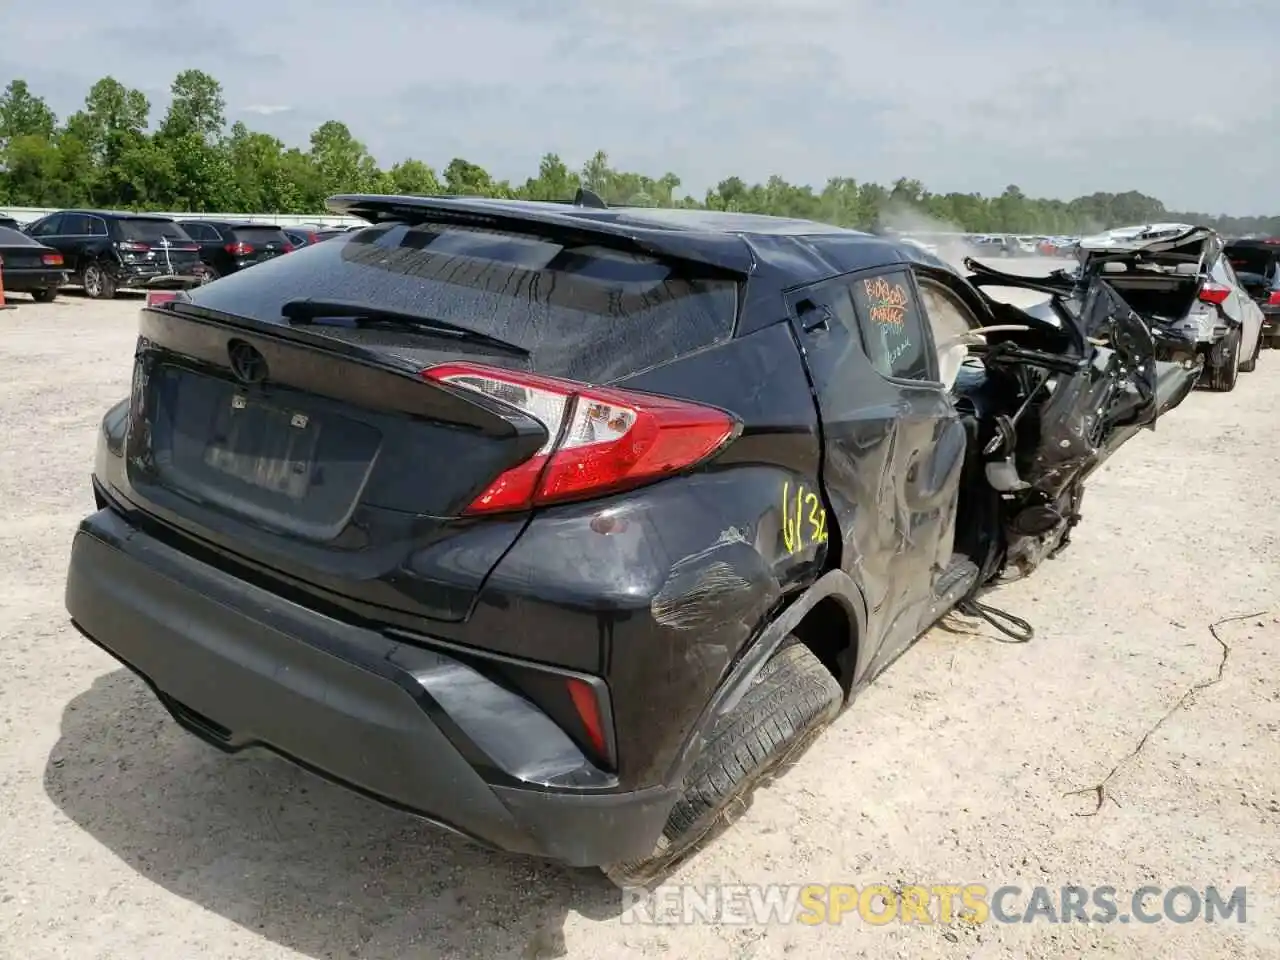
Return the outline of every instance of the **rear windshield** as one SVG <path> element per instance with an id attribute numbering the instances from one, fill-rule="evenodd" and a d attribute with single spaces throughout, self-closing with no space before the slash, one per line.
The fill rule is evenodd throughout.
<path id="1" fill-rule="evenodd" d="M 38 242 L 17 230 L 8 227 L 0 220 L 0 247 L 31 246 L 41 246 Z"/>
<path id="2" fill-rule="evenodd" d="M 282 243 L 288 241 L 281 228 L 270 226 L 237 226 L 231 229 L 236 239 L 251 243 L 269 243 L 273 242 Z"/>
<path id="3" fill-rule="evenodd" d="M 1280 252 L 1280 246 L 1273 249 L 1250 247 L 1229 247 L 1226 252 L 1232 266 L 1238 275 L 1247 273 L 1264 276 L 1269 276 Z"/>
<path id="4" fill-rule="evenodd" d="M 738 281 L 699 269 L 592 244 L 566 245 L 544 236 L 456 226 L 385 224 L 364 229 L 230 276 L 194 291 L 192 301 L 214 309 L 279 324 L 283 303 L 298 298 L 337 299 L 379 306 L 443 321 L 508 341 L 530 351 L 533 370 L 550 375 L 595 382 L 611 382 L 731 337 L 736 318 Z"/>
<path id="5" fill-rule="evenodd" d="M 151 218 L 121 218 L 117 222 L 121 237 L 128 240 L 155 243 L 164 238 L 171 240 L 190 241 L 190 237 L 182 227 L 175 222 Z"/>

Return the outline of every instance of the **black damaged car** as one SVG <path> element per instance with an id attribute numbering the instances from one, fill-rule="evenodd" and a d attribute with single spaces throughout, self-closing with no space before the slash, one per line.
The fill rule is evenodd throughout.
<path id="1" fill-rule="evenodd" d="M 201 281 L 199 248 L 173 219 L 164 215 L 93 210 L 69 210 L 54 213 L 35 221 L 24 228 L 23 232 L 63 254 L 71 281 L 82 286 L 86 296 L 93 299 L 113 299 L 119 291 L 132 290 L 181 289 Z"/>
<path id="2" fill-rule="evenodd" d="M 1196 372 L 1154 362 L 1151 330 L 1099 279 L 1082 301 L 1055 295 L 1047 319 L 992 301 L 964 276 L 918 247 L 815 223 L 736 214 L 470 199 L 343 196 L 328 205 L 370 225 L 142 310 L 131 395 L 104 416 L 92 478 L 97 507 L 74 536 L 65 603 L 78 630 L 140 675 L 183 727 L 224 751 L 262 745 L 343 784 L 496 848 L 602 868 L 619 884 L 650 882 L 691 852 L 773 766 L 802 747 L 929 626 L 954 607 L 1001 620 L 979 597 L 997 581 L 1027 574 L 1069 542 L 1087 476 L 1123 443 L 1185 397 Z M 1004 614 L 1004 630 L 1025 635 L 1028 625 Z"/>

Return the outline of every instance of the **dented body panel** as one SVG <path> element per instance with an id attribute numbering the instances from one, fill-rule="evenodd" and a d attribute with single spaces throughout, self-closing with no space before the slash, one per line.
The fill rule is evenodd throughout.
<path id="1" fill-rule="evenodd" d="M 1024 575 L 1065 545 L 1078 518 L 1084 478 L 1127 438 L 1180 401 L 1181 384 L 1160 379 L 1148 326 L 1103 284 L 1073 302 L 1071 281 L 1049 278 L 1050 319 L 1000 304 L 924 248 L 818 224 L 702 211 L 614 210 L 469 199 L 341 197 L 333 208 L 366 217 L 374 226 L 233 276 L 190 296 L 145 310 L 133 396 L 105 417 L 93 472 L 98 509 L 76 536 L 66 605 L 83 632 L 145 677 L 184 726 L 227 750 L 263 744 L 350 785 L 492 844 L 587 866 L 648 853 L 685 774 L 716 724 L 788 635 L 803 636 L 849 696 L 888 665 L 940 616 L 1008 575 Z M 468 467 L 527 456 L 546 439 L 538 421 L 506 414 L 501 400 L 477 409 L 425 384 L 420 369 L 462 347 L 410 336 L 290 327 L 281 302 L 314 287 L 334 297 L 346 271 L 364 294 L 410 299 L 430 264 L 407 268 L 441 226 L 534 233 L 547 244 L 643 253 L 733 279 L 737 310 L 723 330 L 654 364 L 597 355 L 609 388 L 688 401 L 733 417 L 731 439 L 697 467 L 614 494 L 479 518 L 459 509 L 475 493 L 447 480 Z M 165 395 L 165 366 L 217 381 L 236 344 L 252 344 L 317 412 L 344 405 L 348 419 L 397 440 L 378 448 L 348 510 L 290 529 L 268 512 L 237 516 L 194 484 L 172 489 L 155 436 L 201 401 Z M 536 368 L 533 351 L 469 346 L 496 370 Z M 269 715 L 227 689 L 274 695 L 291 709 Z M 600 708 L 598 737 L 575 709 L 584 686 Z M 943 374 L 941 356 L 958 342 L 972 353 L 957 375 Z M 567 295 L 564 288 L 529 283 L 531 301 Z M 422 773 L 432 753 L 442 755 L 443 785 Z M 554 354 L 567 365 L 591 343 Z"/>

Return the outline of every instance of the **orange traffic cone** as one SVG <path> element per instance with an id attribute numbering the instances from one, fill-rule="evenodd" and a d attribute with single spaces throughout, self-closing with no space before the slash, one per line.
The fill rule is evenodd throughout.
<path id="1" fill-rule="evenodd" d="M 0 310 L 9 310 L 16 309 L 5 302 L 5 298 L 3 282 L 3 256 L 0 254 Z"/>

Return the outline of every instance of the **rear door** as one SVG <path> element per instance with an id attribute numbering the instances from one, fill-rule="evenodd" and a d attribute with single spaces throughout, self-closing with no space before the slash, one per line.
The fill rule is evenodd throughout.
<path id="1" fill-rule="evenodd" d="M 198 246 L 200 250 L 199 256 L 203 263 L 217 268 L 219 255 L 222 251 L 222 239 L 216 228 L 210 224 L 200 221 L 180 221 L 180 225 Z"/>
<path id="2" fill-rule="evenodd" d="M 267 261 L 286 253 L 292 249 L 288 239 L 280 228 L 268 225 L 256 225 L 244 226 L 236 225 L 229 232 L 229 241 L 236 246 L 234 255 L 241 268 Z"/>
<path id="3" fill-rule="evenodd" d="M 938 381 L 937 358 L 912 275 L 904 265 L 888 270 L 854 274 L 795 291 L 788 297 L 792 319 L 804 351 L 817 398 L 823 431 L 822 484 L 840 536 L 840 564 L 863 588 L 868 604 L 872 670 L 893 658 L 917 636 L 932 604 L 934 582 L 950 564 L 965 434 L 946 388 Z"/>

